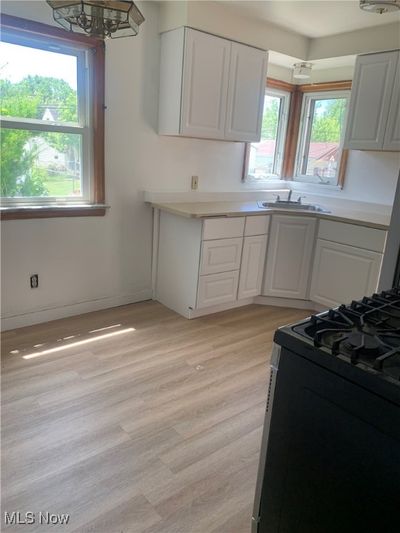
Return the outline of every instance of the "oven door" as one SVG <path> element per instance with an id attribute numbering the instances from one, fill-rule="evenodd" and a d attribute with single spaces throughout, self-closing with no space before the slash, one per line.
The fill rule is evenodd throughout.
<path id="1" fill-rule="evenodd" d="M 264 422 L 260 453 L 259 464 L 256 486 L 253 512 L 251 533 L 257 533 L 258 531 L 260 519 L 260 505 L 264 479 L 265 467 L 271 421 L 272 409 L 274 401 L 274 395 L 278 370 L 279 366 L 280 355 L 281 347 L 274 343 L 271 356 L 270 375 L 268 390 L 267 395 L 266 412 Z"/>
<path id="2" fill-rule="evenodd" d="M 258 517 L 256 517 L 257 533 L 364 533 L 368 531 L 394 533 L 399 531 L 398 511 L 400 507 L 400 407 L 313 363 L 282 347 L 279 364 L 272 411 Z"/>

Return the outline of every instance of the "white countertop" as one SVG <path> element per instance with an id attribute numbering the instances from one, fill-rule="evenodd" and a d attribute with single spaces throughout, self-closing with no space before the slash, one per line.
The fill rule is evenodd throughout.
<path id="1" fill-rule="evenodd" d="M 152 207 L 178 215 L 190 218 L 201 218 L 223 216 L 253 216 L 279 213 L 300 216 L 307 216 L 350 223 L 380 229 L 387 230 L 390 223 L 390 215 L 386 213 L 371 212 L 362 209 L 362 204 L 360 204 L 361 209 L 355 209 L 332 207 L 325 204 L 324 206 L 332 212 L 328 213 L 310 212 L 292 209 L 270 208 L 260 208 L 256 201 L 208 201 L 206 202 L 149 202 Z"/>

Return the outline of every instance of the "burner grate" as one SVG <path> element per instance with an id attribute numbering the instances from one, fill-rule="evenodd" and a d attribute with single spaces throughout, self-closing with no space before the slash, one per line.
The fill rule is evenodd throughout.
<path id="1" fill-rule="evenodd" d="M 318 315 L 312 315 L 308 321 L 299 326 L 295 326 L 294 330 L 312 340 L 316 348 L 326 348 L 332 355 L 346 358 L 354 365 L 362 365 L 400 380 L 400 289 L 396 288 L 389 291 L 385 291 L 339 307 Z"/>

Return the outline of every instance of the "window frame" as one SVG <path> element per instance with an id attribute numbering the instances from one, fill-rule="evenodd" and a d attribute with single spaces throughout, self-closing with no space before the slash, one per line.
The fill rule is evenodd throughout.
<path id="1" fill-rule="evenodd" d="M 319 184 L 298 181 L 294 181 L 296 165 L 296 159 L 300 129 L 300 119 L 301 115 L 303 98 L 308 94 L 320 92 L 325 94 L 329 91 L 348 91 L 350 95 L 352 85 L 352 81 L 348 80 L 297 85 L 272 78 L 267 78 L 266 83 L 266 87 L 281 89 L 291 93 L 291 97 L 288 122 L 285 143 L 281 177 L 277 179 L 276 184 L 280 181 L 291 181 L 298 189 L 312 187 Z M 338 182 L 336 186 L 326 185 L 324 190 L 331 189 L 342 189 L 344 184 L 348 157 L 348 150 L 343 148 L 339 166 L 338 177 Z M 249 157 L 249 143 L 245 143 L 242 178 L 242 182 L 256 183 L 255 181 L 247 180 Z M 272 183 L 272 180 L 267 180 L 260 183 Z"/>
<path id="2" fill-rule="evenodd" d="M 78 89 L 81 93 L 78 103 L 78 123 L 56 123 L 34 119 L 23 119 L 11 117 L 1 117 L 1 127 L 40 131 L 50 131 L 81 134 L 82 143 L 82 197 L 47 197 L 2 198 L 2 205 L 0 212 L 2 219 L 63 217 L 68 216 L 102 216 L 106 213 L 104 174 L 104 93 L 105 51 L 104 42 L 98 39 L 68 32 L 48 25 L 7 15 L 2 15 L 1 25 L 3 41 L 26 45 L 35 44 L 34 48 L 49 49 L 49 42 L 58 48 L 57 52 L 75 55 L 78 59 Z"/>
<path id="3" fill-rule="evenodd" d="M 251 177 L 249 173 L 249 165 L 251 145 L 257 143 L 246 143 L 246 148 L 245 167 L 243 177 L 243 181 L 255 183 L 270 183 L 275 180 L 281 180 L 284 160 L 285 146 L 287 138 L 287 134 L 289 118 L 289 113 L 291 102 L 291 92 L 282 88 L 270 87 L 266 86 L 265 92 L 265 96 L 278 97 L 282 99 L 279 111 L 278 123 L 276 141 L 272 171 L 272 174 L 266 179 L 261 181 Z"/>
<path id="4" fill-rule="evenodd" d="M 341 166 L 344 151 L 344 134 L 347 122 L 350 97 L 350 90 L 331 90 L 327 91 L 314 91 L 304 94 L 301 108 L 299 129 L 296 152 L 293 176 L 292 180 L 297 183 L 315 185 L 323 185 L 309 181 L 296 180 L 296 178 L 306 178 L 310 176 L 304 173 L 305 160 L 309 150 L 313 121 L 311 120 L 313 117 L 315 102 L 317 100 L 338 99 L 342 98 L 346 100 L 346 110 L 344 118 L 339 146 L 339 154 L 336 180 L 336 184 L 329 184 L 330 187 L 342 187 Z"/>

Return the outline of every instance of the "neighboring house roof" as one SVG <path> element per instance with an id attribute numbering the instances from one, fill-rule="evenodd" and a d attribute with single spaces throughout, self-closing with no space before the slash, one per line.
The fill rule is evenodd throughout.
<path id="1" fill-rule="evenodd" d="M 41 120 L 50 121 L 57 121 L 59 117 L 59 106 L 53 106 L 49 105 L 44 108 L 44 110 L 43 115 Z"/>
<path id="2" fill-rule="evenodd" d="M 310 148 L 309 157 L 316 160 L 329 160 L 333 157 L 336 157 L 338 151 L 338 147 L 337 143 L 319 142 L 310 143 Z"/>
<path id="3" fill-rule="evenodd" d="M 314 160 L 329 161 L 332 157 L 336 158 L 338 150 L 338 147 L 336 143 L 328 142 L 315 142 L 310 144 L 309 157 Z M 273 156 L 275 149 L 275 140 L 266 140 L 256 144 L 256 152 L 258 156 Z"/>

